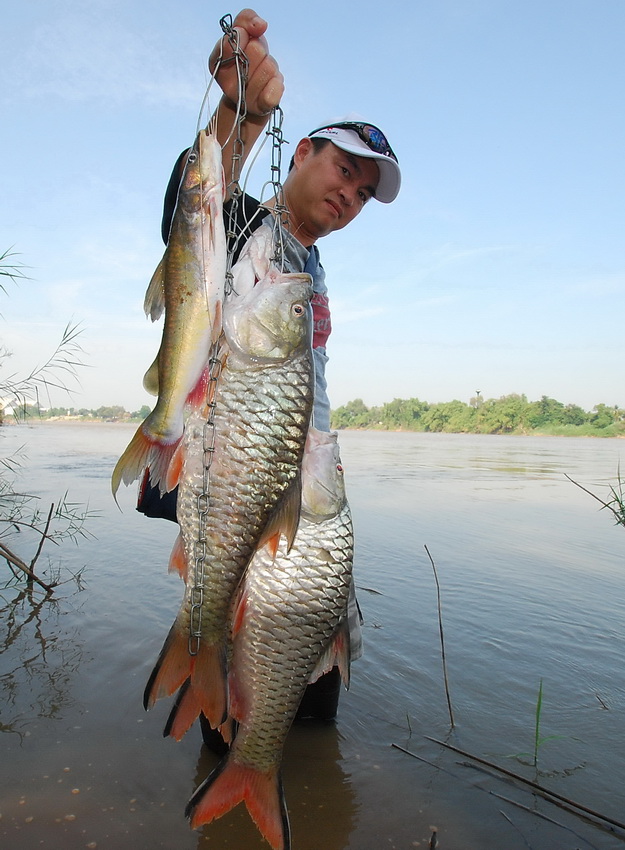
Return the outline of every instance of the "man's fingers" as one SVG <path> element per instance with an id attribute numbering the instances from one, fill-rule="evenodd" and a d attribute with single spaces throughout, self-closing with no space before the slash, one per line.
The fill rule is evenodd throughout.
<path id="1" fill-rule="evenodd" d="M 260 114 L 268 113 L 280 102 L 284 89 L 284 78 L 275 60 L 268 54 L 258 66 L 248 81 L 248 95 L 250 100 L 249 107 Z"/>
<path id="2" fill-rule="evenodd" d="M 233 26 L 242 28 L 248 32 L 251 37 L 259 37 L 263 35 L 267 28 L 267 21 L 263 20 L 253 9 L 247 8 L 240 11 L 236 16 L 233 22 Z"/>

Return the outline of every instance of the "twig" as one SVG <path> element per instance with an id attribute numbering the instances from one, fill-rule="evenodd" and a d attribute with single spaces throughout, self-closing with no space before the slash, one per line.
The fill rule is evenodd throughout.
<path id="1" fill-rule="evenodd" d="M 538 817 L 564 830 L 573 834 L 578 839 L 596 850 L 596 846 L 573 830 L 562 823 L 537 810 L 523 804 L 517 801 L 495 792 L 489 789 L 488 793 L 493 796 L 528 813 Z M 509 820 L 508 816 L 504 812 L 500 810 L 502 815 Z"/>
<path id="2" fill-rule="evenodd" d="M 585 492 L 601 504 L 603 508 L 608 509 L 614 516 L 617 523 L 623 525 L 623 516 L 621 512 L 612 507 L 611 503 L 606 502 L 594 493 L 573 479 L 566 473 L 564 473 L 565 477 L 576 486 Z"/>
<path id="3" fill-rule="evenodd" d="M 441 649 L 442 662 L 445 688 L 447 702 L 450 720 L 451 728 L 455 727 L 453 711 L 451 702 L 447 671 L 445 647 L 444 634 L 442 620 L 442 612 L 440 586 L 437 573 L 436 567 L 427 545 L 423 545 L 431 563 L 436 584 L 437 594 L 438 615 Z"/>
<path id="4" fill-rule="evenodd" d="M 508 822 L 521 836 L 528 850 L 532 850 L 532 845 L 530 844 L 521 830 L 504 811 L 500 809 L 500 813 Z"/>
<path id="5" fill-rule="evenodd" d="M 52 593 L 56 584 L 48 584 L 36 576 L 32 569 L 27 565 L 4 544 L 0 541 L 0 556 L 6 559 L 9 564 L 17 568 L 26 574 L 28 582 L 32 584 L 34 581 L 48 593 Z"/>
<path id="6" fill-rule="evenodd" d="M 559 801 L 592 817 L 619 829 L 625 831 L 625 824 L 608 816 L 602 814 L 592 809 L 563 796 L 517 774 L 491 762 L 483 759 L 449 744 L 428 736 L 423 736 L 428 740 L 493 769 L 509 777 L 530 787 L 545 797 Z"/>
<path id="7" fill-rule="evenodd" d="M 47 537 L 51 522 L 54 509 L 54 503 L 51 503 L 44 529 L 41 534 L 38 546 L 30 565 L 31 574 L 32 572 L 34 576 L 34 567 L 39 557 Z"/>
<path id="8" fill-rule="evenodd" d="M 437 769 L 441 769 L 439 766 L 432 762 L 392 742 L 391 747 L 395 748 L 406 754 L 407 754 L 423 762 L 428 765 Z"/>

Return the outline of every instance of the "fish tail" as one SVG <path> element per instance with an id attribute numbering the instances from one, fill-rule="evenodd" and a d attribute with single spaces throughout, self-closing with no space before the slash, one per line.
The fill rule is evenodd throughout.
<path id="1" fill-rule="evenodd" d="M 191 680 L 187 679 L 180 689 L 174 705 L 171 711 L 163 731 L 164 737 L 170 736 L 179 742 L 184 735 L 191 727 L 201 712 L 201 706 L 198 699 L 197 694 L 191 684 Z"/>
<path id="2" fill-rule="evenodd" d="M 150 473 L 150 481 L 153 486 L 158 485 L 161 494 L 168 492 L 175 487 L 177 480 L 171 487 L 168 478 L 168 470 L 173 457 L 182 438 L 182 435 L 170 444 L 153 443 L 149 461 Z"/>
<path id="3" fill-rule="evenodd" d="M 213 729 L 217 728 L 226 720 L 228 709 L 226 684 L 227 678 L 227 669 L 224 648 L 219 645 L 210 645 L 202 643 L 199 649 L 196 662 L 193 669 L 192 684 L 200 707 Z"/>
<path id="4" fill-rule="evenodd" d="M 190 820 L 193 829 L 222 816 L 236 806 L 239 802 L 244 801 L 249 813 L 259 830 L 274 850 L 291 850 L 290 830 L 280 774 L 277 768 L 266 773 L 239 763 L 232 756 L 227 756 L 197 789 L 191 798 L 184 813 Z"/>
<path id="5" fill-rule="evenodd" d="M 179 485 L 184 468 L 185 456 L 185 449 L 184 444 L 181 439 L 176 444 L 166 469 L 166 473 L 164 476 L 164 482 L 165 491 L 169 492 Z"/>
<path id="6" fill-rule="evenodd" d="M 154 485 L 166 480 L 167 469 L 177 446 L 180 441 L 180 436 L 172 444 L 164 444 L 149 434 L 149 416 L 137 430 L 127 447 L 117 462 L 112 475 L 112 490 L 114 497 L 122 481 L 127 485 L 138 479 L 146 467 L 150 467 L 150 482 Z M 162 485 L 161 492 L 165 492 Z"/>
<path id="7" fill-rule="evenodd" d="M 114 497 L 122 481 L 127 485 L 138 479 L 148 463 L 153 443 L 143 430 L 143 425 L 139 427 L 125 450 L 117 462 L 112 475 L 112 490 Z"/>
<path id="8" fill-rule="evenodd" d="M 188 631 L 179 627 L 175 621 L 166 639 L 150 676 L 144 692 L 143 705 L 146 710 L 152 707 L 156 701 L 162 697 L 172 695 L 190 677 L 194 664 L 194 657 L 189 654 Z"/>

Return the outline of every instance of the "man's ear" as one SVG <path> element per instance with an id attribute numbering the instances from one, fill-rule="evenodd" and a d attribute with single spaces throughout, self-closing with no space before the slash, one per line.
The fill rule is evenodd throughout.
<path id="1" fill-rule="evenodd" d="M 310 154 L 313 149 L 313 145 L 312 140 L 308 137 L 304 137 L 298 143 L 294 153 L 294 166 L 299 167 L 305 158 Z"/>

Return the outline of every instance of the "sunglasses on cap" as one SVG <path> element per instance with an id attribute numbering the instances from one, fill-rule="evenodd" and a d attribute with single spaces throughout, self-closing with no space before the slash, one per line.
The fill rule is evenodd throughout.
<path id="1" fill-rule="evenodd" d="M 373 152 L 390 157 L 398 163 L 398 160 L 387 139 L 381 130 L 373 125 L 362 122 L 337 122 L 317 128 L 317 129 L 308 135 L 312 136 L 322 130 L 335 128 L 340 129 L 345 129 L 354 131 L 359 137 Z"/>

